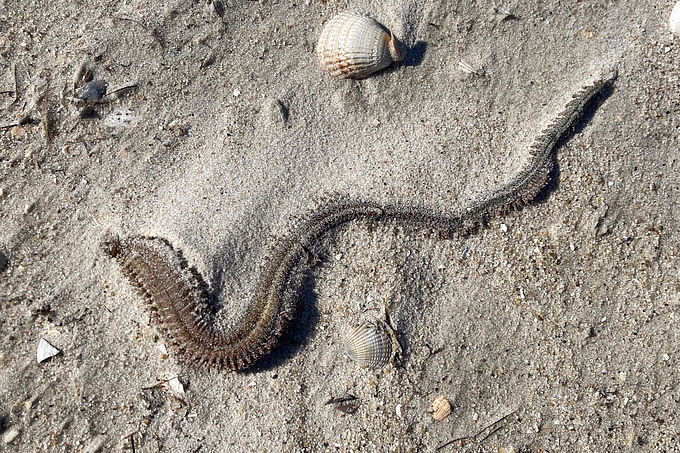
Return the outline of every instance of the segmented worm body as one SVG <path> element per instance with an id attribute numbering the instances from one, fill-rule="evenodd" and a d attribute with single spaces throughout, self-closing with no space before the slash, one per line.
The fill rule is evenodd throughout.
<path id="1" fill-rule="evenodd" d="M 561 140 L 571 131 L 592 99 L 617 76 L 613 74 L 579 90 L 558 116 L 532 143 L 527 163 L 507 183 L 480 197 L 454 216 L 441 216 L 426 210 L 397 205 L 381 205 L 377 203 L 342 199 L 328 202 L 313 212 L 276 245 L 270 258 L 264 266 L 252 299 L 243 316 L 233 329 L 225 331 L 216 327 L 206 285 L 199 273 L 187 264 L 180 252 L 174 249 L 169 242 L 161 238 L 138 236 L 111 239 L 105 242 L 105 250 L 119 263 L 124 274 L 143 294 L 169 343 L 189 364 L 234 370 L 246 369 L 273 349 L 295 313 L 299 289 L 304 281 L 309 249 L 328 231 L 350 221 L 392 221 L 426 228 L 447 237 L 468 234 L 492 218 L 529 203 L 546 184 L 553 165 L 553 154 Z"/>

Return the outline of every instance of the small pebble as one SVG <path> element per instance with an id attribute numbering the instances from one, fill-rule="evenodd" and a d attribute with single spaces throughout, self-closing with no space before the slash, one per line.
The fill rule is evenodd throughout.
<path id="1" fill-rule="evenodd" d="M 22 126 L 18 125 L 12 128 L 10 132 L 12 136 L 16 138 L 21 137 L 25 135 L 25 130 Z"/>
<path id="2" fill-rule="evenodd" d="M 101 100 L 106 94 L 107 89 L 107 85 L 105 81 L 92 81 L 85 84 L 75 89 L 75 96 L 83 100 L 91 102 Z"/>
<path id="3" fill-rule="evenodd" d="M 12 442 L 20 433 L 19 429 L 15 427 L 13 427 L 8 430 L 2 435 L 2 440 L 4 444 L 8 444 Z"/>

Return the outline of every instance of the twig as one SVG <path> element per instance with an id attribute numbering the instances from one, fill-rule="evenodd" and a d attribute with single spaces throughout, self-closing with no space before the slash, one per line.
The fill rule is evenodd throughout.
<path id="1" fill-rule="evenodd" d="M 437 449 L 435 450 L 439 451 L 455 443 L 458 443 L 459 448 L 467 444 L 474 442 L 474 437 L 472 436 L 467 436 L 463 437 L 460 437 L 449 441 L 435 448 Z"/>
<path id="2" fill-rule="evenodd" d="M 15 62 L 13 72 L 14 72 L 15 92 L 15 97 L 13 101 L 10 105 L 13 105 L 18 102 L 19 98 L 19 84 L 17 74 L 17 65 Z"/>
<path id="3" fill-rule="evenodd" d="M 130 18 L 115 16 L 111 16 L 115 19 L 132 22 L 138 25 L 143 28 L 154 38 L 161 48 L 164 48 L 164 46 L 156 31 L 149 28 L 139 21 Z"/>
<path id="4" fill-rule="evenodd" d="M 111 92 L 106 94 L 105 96 L 112 96 L 116 95 L 116 97 L 122 96 L 128 92 L 133 90 L 139 87 L 139 84 L 132 84 L 134 85 L 125 86 L 121 88 L 115 90 Z"/>
<path id="5" fill-rule="evenodd" d="M 324 403 L 327 405 L 332 405 L 338 410 L 346 414 L 350 415 L 355 413 L 358 409 L 362 402 L 355 396 L 346 392 L 344 396 L 338 397 L 333 397 Z"/>
<path id="6" fill-rule="evenodd" d="M 444 351 L 445 348 L 444 347 L 440 347 L 436 349 L 432 350 L 434 349 L 428 344 L 425 344 L 425 346 L 428 350 L 429 353 L 427 358 L 425 359 L 427 360 L 431 357 L 443 351 Z"/>
<path id="7" fill-rule="evenodd" d="M 357 397 L 351 394 L 347 393 L 344 393 L 346 394 L 340 397 L 333 397 L 324 403 L 324 405 L 335 404 L 339 404 L 351 401 L 354 401 L 358 399 Z"/>
<path id="8" fill-rule="evenodd" d="M 457 442 L 459 447 L 475 443 L 481 444 L 488 438 L 502 428 L 499 424 L 518 411 L 517 409 L 507 414 L 501 418 L 483 428 L 483 429 L 471 436 L 460 437 L 447 442 L 437 447 L 436 450 L 438 451 Z M 481 438 L 479 438 L 483 433 L 491 428 L 488 434 Z"/>
<path id="9" fill-rule="evenodd" d="M 49 94 L 51 83 L 51 75 L 49 75 L 47 79 L 47 85 L 43 96 L 42 115 L 42 119 L 43 127 L 46 138 L 47 143 L 50 143 L 52 139 L 52 122 L 50 117 L 49 106 Z"/>
<path id="10" fill-rule="evenodd" d="M 480 435 L 486 430 L 492 428 L 487 435 L 477 441 L 478 443 L 482 443 L 488 438 L 502 428 L 503 426 L 500 425 L 501 422 L 505 420 L 509 417 L 517 412 L 517 410 L 515 410 L 490 425 L 486 427 L 478 433 L 475 437 L 476 439 Z"/>

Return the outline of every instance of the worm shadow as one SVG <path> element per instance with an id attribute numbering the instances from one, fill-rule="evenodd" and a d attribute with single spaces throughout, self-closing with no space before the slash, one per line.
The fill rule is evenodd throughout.
<path id="1" fill-rule="evenodd" d="M 407 49 L 406 57 L 403 62 L 403 65 L 408 66 L 419 66 L 422 62 L 424 58 L 427 48 L 427 42 L 423 41 L 417 41 L 414 45 Z"/>
<path id="2" fill-rule="evenodd" d="M 286 332 L 280 337 L 278 345 L 268 354 L 263 357 L 246 370 L 240 372 L 246 374 L 257 373 L 265 371 L 270 371 L 282 365 L 288 360 L 297 354 L 301 348 L 307 344 L 313 337 L 313 333 L 319 321 L 320 317 L 317 305 L 317 296 L 314 291 L 315 279 L 308 275 L 298 294 L 297 310 Z"/>
<path id="3" fill-rule="evenodd" d="M 582 132 L 594 116 L 599 107 L 613 94 L 613 89 L 612 84 L 607 84 L 601 91 L 588 105 L 585 109 L 579 121 L 573 127 L 570 133 L 565 136 L 557 145 L 551 157 L 553 163 L 548 182 L 538 193 L 531 204 L 541 204 L 547 202 L 551 194 L 559 188 L 560 174 L 559 162 L 557 158 L 557 154 L 562 147 L 566 143 L 574 136 Z"/>

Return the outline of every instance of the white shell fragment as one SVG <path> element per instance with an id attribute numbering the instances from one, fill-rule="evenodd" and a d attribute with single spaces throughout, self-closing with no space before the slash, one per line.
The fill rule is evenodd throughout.
<path id="1" fill-rule="evenodd" d="M 325 26 L 319 38 L 316 50 L 318 58 L 322 66 L 334 77 L 360 79 L 364 78 L 375 72 L 385 68 L 394 62 L 403 60 L 404 55 L 392 33 L 388 34 L 382 26 L 372 18 L 362 14 L 350 12 L 344 12 L 332 18 Z"/>
<path id="2" fill-rule="evenodd" d="M 83 453 L 96 453 L 101 452 L 108 438 L 105 434 L 96 434 L 90 441 L 83 451 Z"/>
<path id="3" fill-rule="evenodd" d="M 473 65 L 472 63 L 467 60 L 461 59 L 459 62 L 458 67 L 462 72 L 478 77 L 483 77 L 485 73 L 484 74 L 484 69 L 480 66 Z"/>
<path id="4" fill-rule="evenodd" d="M 114 111 L 110 113 L 104 118 L 103 123 L 105 126 L 113 128 L 137 126 L 137 118 L 133 112 L 129 110 L 125 109 L 114 109 Z"/>
<path id="5" fill-rule="evenodd" d="M 61 351 L 52 345 L 46 340 L 43 338 L 41 338 L 38 344 L 37 351 L 37 362 L 41 363 L 46 360 L 61 353 Z"/>
<path id="6" fill-rule="evenodd" d="M 433 402 L 431 406 L 429 411 L 435 420 L 440 421 L 448 417 L 451 413 L 451 406 L 449 400 L 444 396 L 440 394 Z"/>
<path id="7" fill-rule="evenodd" d="M 167 381 L 169 386 L 172 391 L 179 395 L 181 395 L 185 393 L 183 384 L 179 381 L 178 376 L 174 375 L 168 375 Z"/>
<path id="8" fill-rule="evenodd" d="M 383 321 L 377 320 L 371 320 L 363 323 L 348 336 L 345 342 L 345 351 L 349 358 L 356 362 L 360 365 L 374 369 L 378 369 L 384 367 L 389 361 L 392 355 L 392 337 L 388 327 Z"/>
<path id="9" fill-rule="evenodd" d="M 673 8 L 669 18 L 669 27 L 671 32 L 678 37 L 680 37 L 680 1 L 678 1 Z"/>

